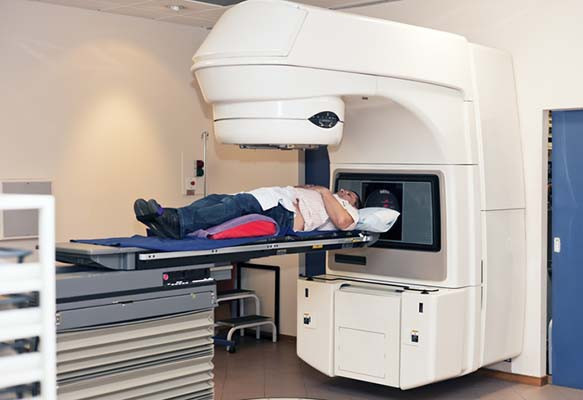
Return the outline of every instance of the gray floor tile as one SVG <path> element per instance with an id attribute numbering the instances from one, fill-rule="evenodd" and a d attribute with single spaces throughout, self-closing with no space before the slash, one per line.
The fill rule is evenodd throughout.
<path id="1" fill-rule="evenodd" d="M 307 386 L 313 386 L 323 384 L 333 379 L 311 367 L 306 364 L 302 366 L 302 374 L 304 381 Z"/>
<path id="2" fill-rule="evenodd" d="M 452 379 L 432 384 L 409 390 L 406 392 L 411 392 L 420 398 L 429 398 L 439 400 L 445 399 L 460 400 L 467 400 L 480 399 L 481 397 L 500 390 L 505 389 L 510 385 L 506 382 L 476 375 L 469 375 L 460 378 Z"/>
<path id="3" fill-rule="evenodd" d="M 255 374 L 257 370 L 261 371 L 265 371 L 265 364 L 263 359 L 252 357 L 244 358 L 230 360 L 227 364 L 227 372 L 230 373 L 244 374 L 249 372 L 251 369 Z"/>
<path id="4" fill-rule="evenodd" d="M 266 397 L 281 398 L 286 397 L 309 398 L 327 400 L 403 400 L 429 399 L 434 400 L 583 400 L 583 391 L 550 385 L 542 387 L 536 387 L 501 381 L 478 374 L 474 374 L 405 391 L 399 389 L 343 378 L 330 378 L 311 367 L 297 357 L 294 343 L 282 341 L 274 344 L 267 340 L 257 340 L 246 337 L 241 340 L 235 354 L 229 354 L 222 348 L 216 348 L 214 361 L 216 368 L 215 391 L 217 400 L 240 400 Z"/>
<path id="5" fill-rule="evenodd" d="M 265 392 L 267 397 L 306 397 L 307 394 L 303 378 L 301 374 L 293 373 L 284 373 L 279 371 L 267 370 L 265 376 Z"/>
<path id="6" fill-rule="evenodd" d="M 583 391 L 554 385 L 547 385 L 539 388 L 525 385 L 520 385 L 515 389 L 524 400 L 545 400 L 549 399 L 556 400 L 583 400 Z"/>
<path id="7" fill-rule="evenodd" d="M 265 382 L 265 371 L 262 369 L 255 369 L 242 369 L 234 370 L 228 369 L 226 374 L 225 383 L 230 385 L 232 381 L 253 382 L 260 382 L 263 386 Z"/>
<path id="8" fill-rule="evenodd" d="M 265 381 L 263 376 L 251 376 L 236 378 L 230 378 L 228 374 L 222 390 L 222 400 L 238 400 L 265 397 Z"/>
<path id="9" fill-rule="evenodd" d="M 227 368 L 227 364 L 226 362 L 222 362 L 218 363 L 213 360 L 214 367 L 214 371 L 217 372 L 222 373 L 226 372 Z"/>
<path id="10" fill-rule="evenodd" d="M 320 385 L 318 386 L 306 386 L 306 392 L 308 397 L 311 398 L 326 400 L 332 399 L 337 400 L 353 400 L 349 393 L 347 393 L 332 386 L 324 385 Z"/>
<path id="11" fill-rule="evenodd" d="M 222 394 L 224 385 L 224 381 L 217 382 L 215 379 L 214 394 L 214 400 L 222 400 Z"/>
<path id="12" fill-rule="evenodd" d="M 214 379 L 215 385 L 223 385 L 226 379 L 226 370 L 222 371 L 213 370 L 214 375 Z"/>
<path id="13" fill-rule="evenodd" d="M 297 384 L 286 382 L 276 385 L 266 384 L 265 389 L 265 397 L 292 397 L 303 398 L 307 397 L 307 392 L 305 386 L 302 384 Z"/>
<path id="14" fill-rule="evenodd" d="M 278 361 L 265 361 L 265 367 L 266 371 L 278 371 L 284 373 L 293 373 L 299 376 L 302 376 L 303 369 L 301 365 L 297 363 L 286 361 L 276 362 Z"/>
<path id="15" fill-rule="evenodd" d="M 550 385 L 549 384 L 550 388 L 557 388 L 558 394 L 559 392 L 560 397 L 566 400 L 583 400 L 583 390 L 581 390 L 558 386 Z"/>
<path id="16" fill-rule="evenodd" d="M 478 398 L 481 400 L 524 400 L 522 396 L 511 387 L 502 389 L 498 390 L 495 390 L 489 393 L 483 395 Z"/>
<path id="17" fill-rule="evenodd" d="M 291 382 L 299 384 L 304 385 L 304 380 L 302 375 L 294 372 L 287 372 L 276 369 L 271 370 L 265 370 L 265 378 L 266 384 L 268 383 L 272 384 L 279 383 Z"/>
<path id="18" fill-rule="evenodd" d="M 351 398 L 354 400 L 362 400 L 366 399 L 375 400 L 387 399 L 396 400 L 405 400 L 422 398 L 414 391 L 403 391 L 399 389 L 376 384 L 345 379 L 339 383 L 343 386 L 345 391 L 350 394 Z"/>

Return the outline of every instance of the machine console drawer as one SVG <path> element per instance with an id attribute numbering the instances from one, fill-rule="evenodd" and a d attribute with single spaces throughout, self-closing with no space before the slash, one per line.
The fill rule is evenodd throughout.
<path id="1" fill-rule="evenodd" d="M 398 387 L 399 380 L 400 324 L 401 295 L 397 291 L 385 288 L 381 286 L 376 287 L 372 286 L 346 286 L 335 292 L 334 306 L 335 326 L 335 374 L 341 376 L 369 381 L 381 384 Z"/>

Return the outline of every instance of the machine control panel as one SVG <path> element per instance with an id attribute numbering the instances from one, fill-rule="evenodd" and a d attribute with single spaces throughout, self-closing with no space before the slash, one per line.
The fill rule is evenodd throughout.
<path id="1" fill-rule="evenodd" d="M 419 343 L 419 332 L 417 330 L 413 330 L 411 333 L 411 342 L 414 343 Z"/>
<path id="2" fill-rule="evenodd" d="M 307 328 L 311 328 L 314 329 L 317 327 L 314 325 L 314 321 L 310 312 L 304 312 L 303 315 L 303 326 Z"/>
<path id="3" fill-rule="evenodd" d="M 210 270 L 207 268 L 199 269 L 194 269 L 175 271 L 169 271 L 161 273 L 162 283 L 162 287 L 173 288 L 179 287 L 198 286 L 203 284 L 207 281 L 211 280 L 210 275 Z"/>
<path id="4" fill-rule="evenodd" d="M 321 128 L 328 129 L 333 128 L 340 120 L 338 116 L 334 112 L 328 111 L 324 111 L 319 113 L 318 113 L 309 118 L 309 121 Z"/>

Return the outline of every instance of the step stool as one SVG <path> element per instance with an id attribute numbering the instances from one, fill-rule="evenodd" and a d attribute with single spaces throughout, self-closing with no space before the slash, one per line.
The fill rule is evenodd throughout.
<path id="1" fill-rule="evenodd" d="M 272 341 L 277 343 L 277 329 L 271 317 L 264 316 L 260 315 L 260 300 L 253 290 L 239 289 L 235 289 L 222 292 L 218 294 L 217 299 L 218 303 L 230 301 L 239 301 L 240 317 L 216 321 L 215 326 L 226 327 L 230 328 L 227 334 L 227 351 L 233 354 L 236 350 L 232 337 L 234 333 L 238 330 L 244 335 L 244 328 L 255 328 L 256 334 L 256 339 L 260 339 L 260 326 L 269 325 L 272 327 Z M 255 303 L 255 315 L 245 315 L 244 304 L 244 299 L 254 299 Z"/>

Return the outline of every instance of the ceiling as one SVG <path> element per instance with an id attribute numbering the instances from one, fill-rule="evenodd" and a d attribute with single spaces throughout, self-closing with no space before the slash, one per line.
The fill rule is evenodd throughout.
<path id="1" fill-rule="evenodd" d="M 221 15 L 228 7 L 220 6 L 192 0 L 35 0 L 38 1 L 66 6 L 95 10 L 105 12 L 139 17 L 206 28 L 211 28 Z M 301 0 L 298 2 L 326 8 L 332 8 L 337 9 L 368 5 L 391 1 L 390 0 Z"/>

